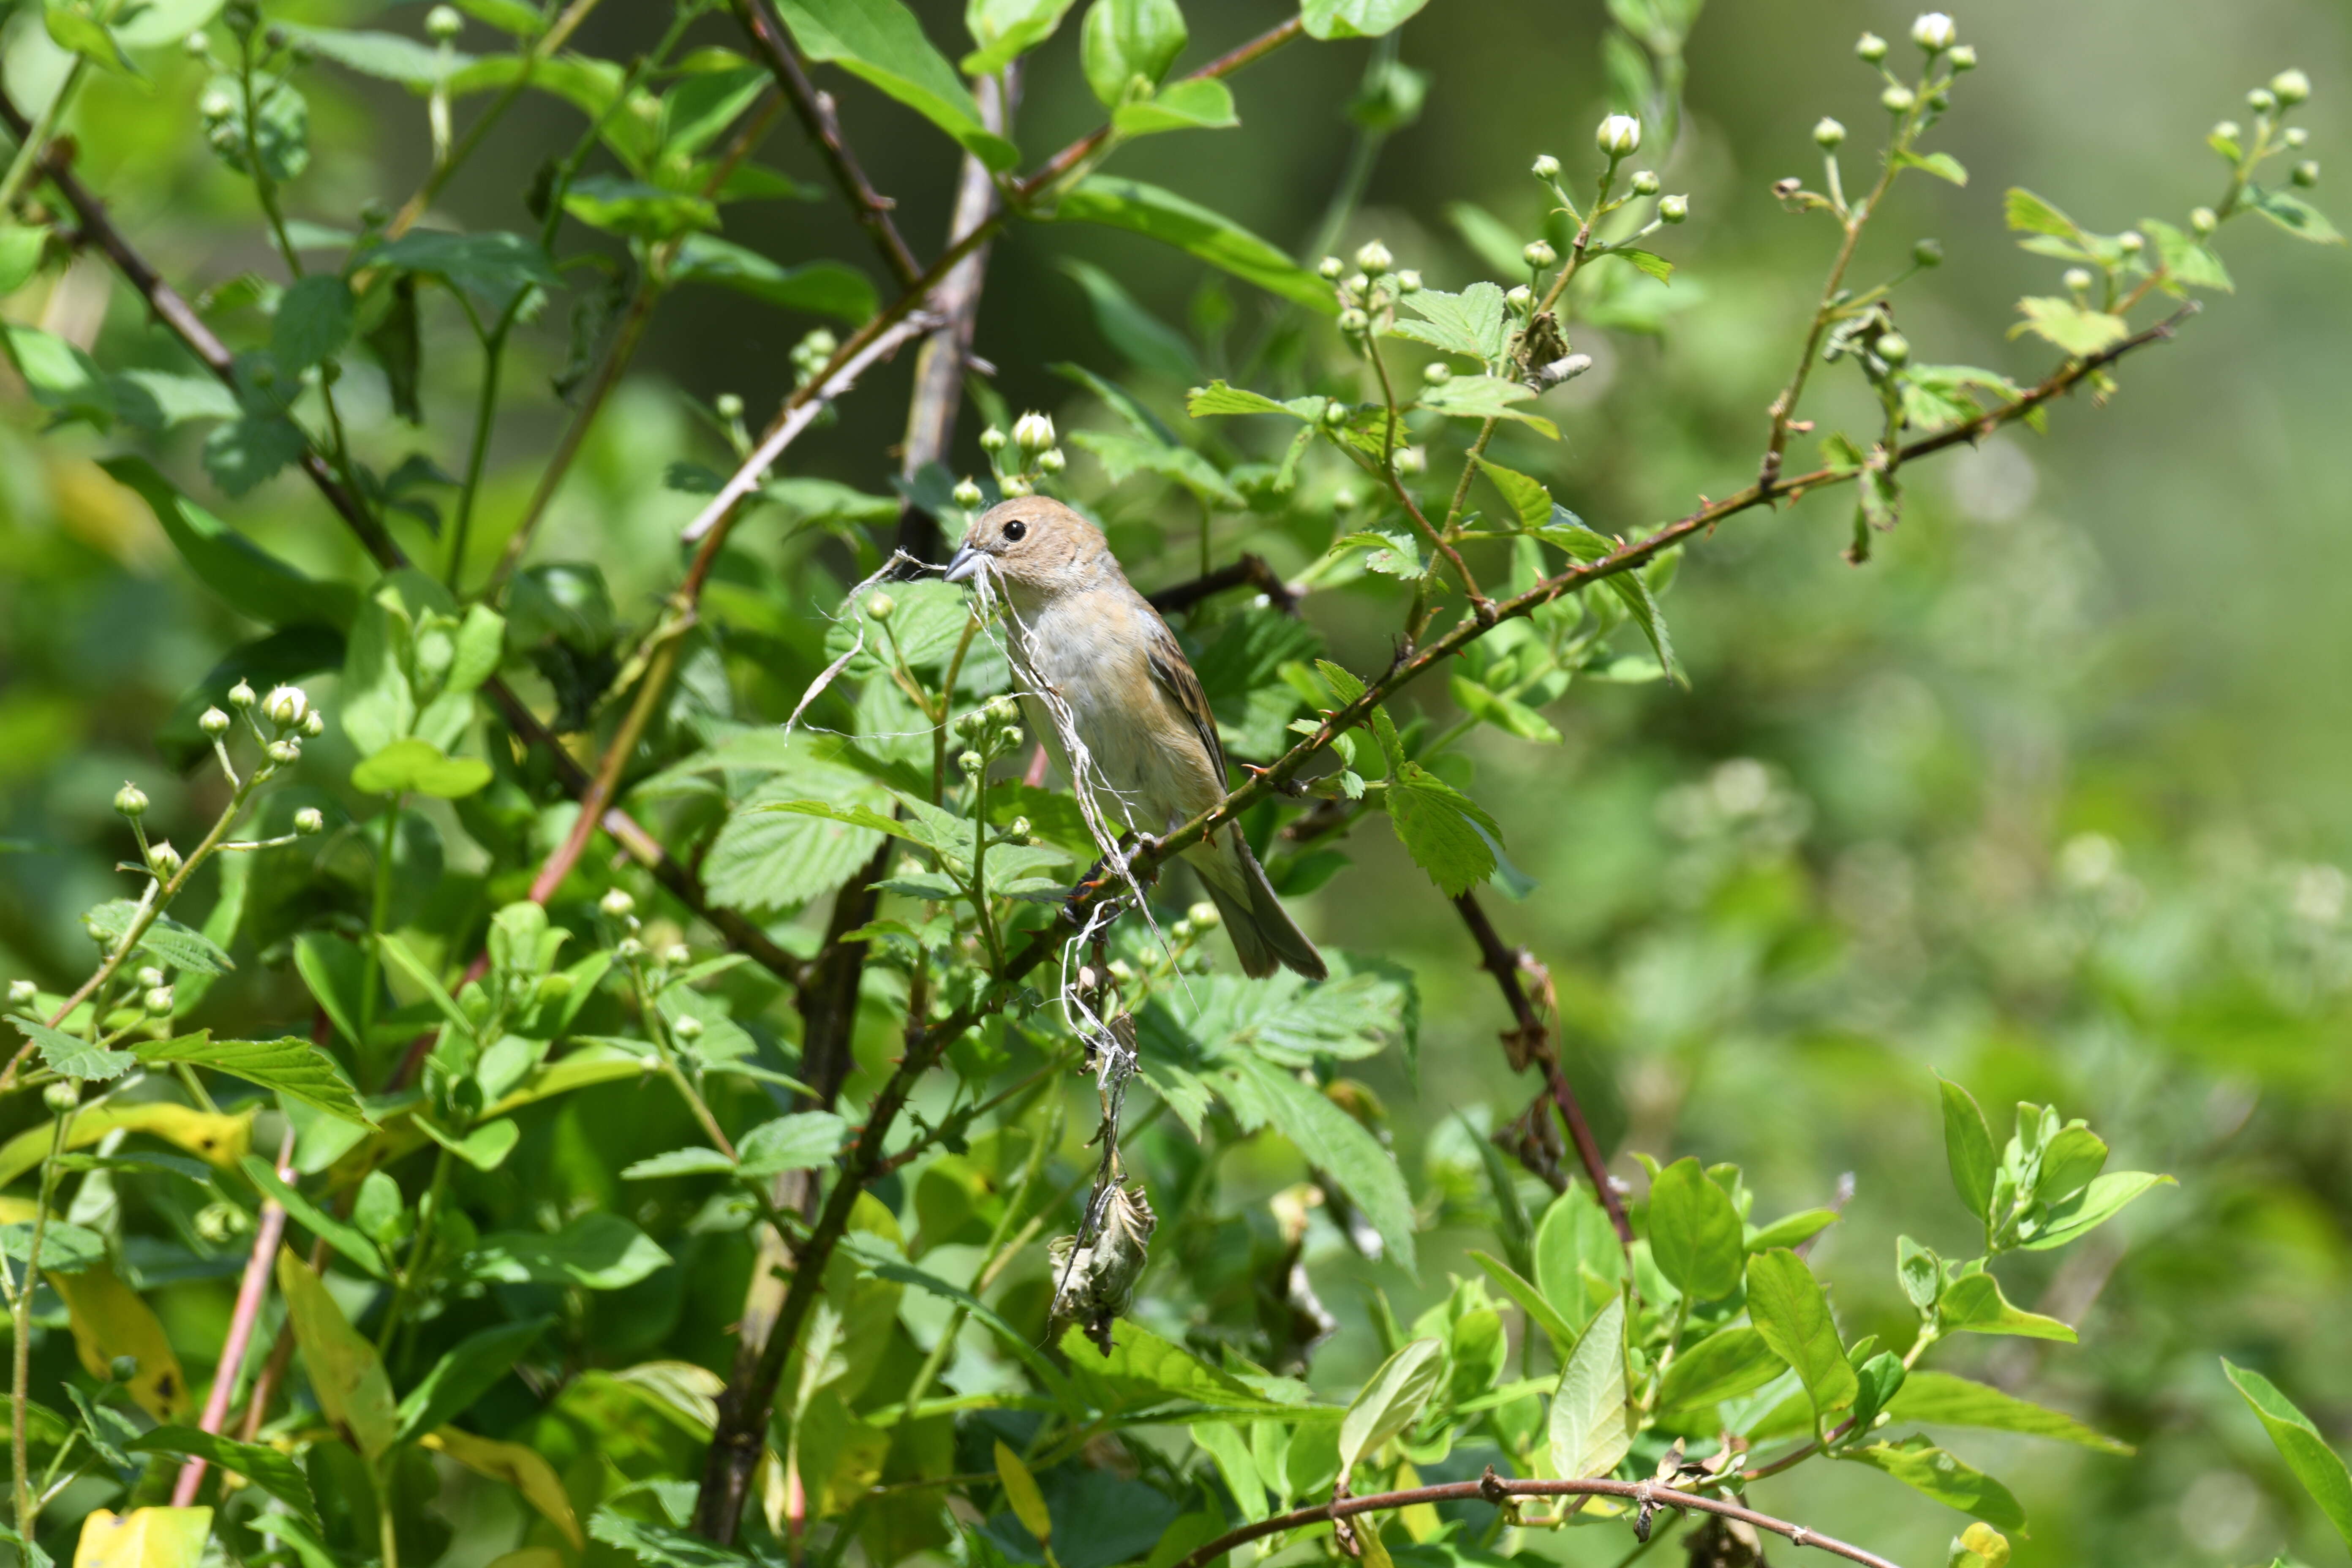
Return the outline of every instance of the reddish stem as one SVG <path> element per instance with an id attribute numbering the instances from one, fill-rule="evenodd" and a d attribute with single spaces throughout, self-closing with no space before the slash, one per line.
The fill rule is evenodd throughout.
<path id="1" fill-rule="evenodd" d="M 235 1385 L 267 1297 L 271 1272 L 288 1220 L 287 1211 L 274 1199 L 264 1199 L 253 1247 L 245 1269 L 230 1324 L 198 1427 L 204 1433 L 218 1435 L 226 1422 Z M 194 1456 L 185 1462 L 176 1479 L 170 1506 L 185 1509 L 194 1503 L 207 1467 L 205 1459 Z M 290 1163 L 295 1141 L 290 1126 L 282 1139 L 276 1163 L 278 1178 L 290 1183 L 294 1177 Z"/>

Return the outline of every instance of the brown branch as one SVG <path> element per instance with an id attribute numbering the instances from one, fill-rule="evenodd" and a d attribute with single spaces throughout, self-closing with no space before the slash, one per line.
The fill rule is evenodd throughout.
<path id="1" fill-rule="evenodd" d="M 227 1416 L 229 1404 L 266 1298 L 272 1270 L 288 1219 L 288 1212 L 275 1199 L 265 1196 L 247 1267 L 242 1277 L 230 1323 L 197 1429 L 218 1435 Z M 172 1507 L 184 1508 L 193 1505 L 208 1464 L 202 1457 L 190 1457 L 177 1476 L 172 1497 Z M 275 1164 L 279 1180 L 290 1182 L 294 1136 L 290 1126 L 283 1137 Z"/>
<path id="2" fill-rule="evenodd" d="M 923 270 L 892 221 L 895 202 L 874 189 L 843 134 L 832 96 L 815 88 L 788 33 L 764 0 L 730 0 L 730 7 L 761 59 L 767 65 L 846 199 L 854 218 L 868 234 L 887 267 L 902 287 L 912 288 Z"/>
<path id="3" fill-rule="evenodd" d="M 1526 951 L 1505 944 L 1475 894 L 1467 890 L 1453 900 L 1481 952 L 1482 966 L 1493 975 L 1514 1017 L 1516 1027 L 1503 1034 L 1516 1071 L 1533 1062 L 1541 1067 L 1552 1101 L 1569 1129 L 1583 1167 L 1622 1243 L 1630 1247 L 1634 1239 L 1629 1219 L 1578 1099 L 1565 1077 L 1543 1016 L 1528 994 L 1520 977 L 1532 962 Z"/>
<path id="4" fill-rule="evenodd" d="M 1008 194 L 1016 205 L 1027 205 L 1039 193 L 1100 151 L 1111 138 L 1111 128 L 1106 124 L 1062 149 L 1030 176 L 1012 183 Z M 1211 80 L 1228 76 L 1304 35 L 1303 19 L 1295 16 L 1190 74 L 1184 80 Z"/>
<path id="5" fill-rule="evenodd" d="M 1505 1479 L 1489 1468 L 1482 1479 L 1343 1499 L 1259 1521 L 1223 1534 L 1182 1558 L 1173 1568 L 1201 1568 L 1249 1542 L 1306 1526 L 1379 1511 L 1441 1502 L 1481 1500 L 1498 1504 L 1510 1498 L 1607 1496 L 1654 1507 L 1693 1510 L 1734 1520 L 1789 1539 L 1793 1544 L 1814 1547 L 1871 1568 L 1898 1568 L 1890 1560 L 1830 1536 L 1729 1501 L 1672 1489 L 1649 1481 Z"/>
<path id="6" fill-rule="evenodd" d="M 1165 587 L 1147 595 L 1150 603 L 1164 615 L 1178 613 L 1228 589 L 1247 585 L 1255 585 L 1282 614 L 1296 617 L 1303 592 L 1284 581 L 1264 558 L 1255 553 L 1245 553 L 1230 564 L 1194 578 Z"/>

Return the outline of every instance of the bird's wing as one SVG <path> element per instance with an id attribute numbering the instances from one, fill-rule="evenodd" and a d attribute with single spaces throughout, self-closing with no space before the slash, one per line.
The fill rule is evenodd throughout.
<path id="1" fill-rule="evenodd" d="M 1143 622 L 1148 665 L 1156 682 L 1202 742 L 1219 788 L 1223 789 L 1226 777 L 1225 762 L 1213 716 L 1204 692 L 1179 642 L 1160 614 L 1138 596 L 1136 610 Z"/>

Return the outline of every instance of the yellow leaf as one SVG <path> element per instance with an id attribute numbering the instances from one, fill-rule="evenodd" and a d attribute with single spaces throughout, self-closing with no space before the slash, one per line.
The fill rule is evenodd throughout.
<path id="1" fill-rule="evenodd" d="M 1000 1439 L 994 1445 L 995 1466 L 1008 1504 L 1021 1523 L 1042 1543 L 1050 1542 L 1051 1520 L 1037 1483 L 1024 1463 Z"/>
<path id="2" fill-rule="evenodd" d="M 165 1101 L 99 1107 L 78 1114 L 68 1133 L 68 1147 L 75 1150 L 95 1142 L 118 1129 L 150 1133 L 220 1167 L 234 1167 L 250 1150 L 254 1110 L 234 1114 L 209 1113 Z M 6 1185 L 34 1167 L 47 1154 L 51 1133 L 47 1125 L 31 1129 L 0 1146 L 0 1186 Z"/>
<path id="3" fill-rule="evenodd" d="M 422 1446 L 440 1452 L 478 1473 L 511 1486 L 554 1524 L 575 1550 L 584 1550 L 585 1542 L 567 1494 L 553 1468 L 536 1452 L 523 1445 L 488 1440 L 454 1427 L 445 1426 L 421 1439 Z"/>
<path id="4" fill-rule="evenodd" d="M 564 1568 L 564 1558 L 555 1549 L 541 1546 L 519 1548 L 492 1560 L 487 1568 Z"/>
<path id="5" fill-rule="evenodd" d="M 194 1568 L 201 1558 L 214 1512 L 210 1507 L 183 1508 L 144 1507 L 121 1516 L 101 1508 L 86 1516 L 73 1562 L 73 1568 Z"/>
<path id="6" fill-rule="evenodd" d="M 281 1249 L 277 1267 L 278 1280 L 307 1373 L 321 1410 L 372 1461 L 389 1448 L 396 1438 L 399 1423 L 391 1385 L 372 1345 L 352 1327 L 317 1274 L 290 1249 Z"/>
<path id="7" fill-rule="evenodd" d="M 161 1321 L 144 1301 L 101 1262 L 78 1274 L 47 1274 L 43 1277 L 66 1303 L 79 1357 L 85 1370 L 103 1384 L 111 1380 L 110 1363 L 117 1357 L 131 1356 L 138 1364 L 128 1388 L 135 1403 L 157 1422 L 171 1423 L 184 1419 L 191 1405 L 182 1370 Z"/>

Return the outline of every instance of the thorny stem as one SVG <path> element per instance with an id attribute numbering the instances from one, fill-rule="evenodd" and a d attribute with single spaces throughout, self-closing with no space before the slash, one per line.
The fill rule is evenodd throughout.
<path id="1" fill-rule="evenodd" d="M 1396 395 L 1377 342 L 1368 336 L 1365 348 L 1380 383 L 1387 411 L 1379 475 L 1429 542 L 1447 558 L 1459 576 L 1475 611 L 1482 617 L 1492 613 L 1491 604 L 1482 594 L 1473 574 L 1452 542 L 1434 529 L 1402 481 L 1394 462 L 1397 432 L 1401 417 Z"/>

